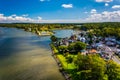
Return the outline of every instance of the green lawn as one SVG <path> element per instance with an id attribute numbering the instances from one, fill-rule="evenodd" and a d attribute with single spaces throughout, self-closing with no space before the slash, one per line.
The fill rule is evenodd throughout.
<path id="1" fill-rule="evenodd" d="M 67 63 L 67 61 L 65 57 L 61 54 L 57 54 L 57 56 L 61 63 L 63 68 L 65 69 L 72 70 L 70 69 L 75 69 L 76 68 L 73 62 L 71 63 Z"/>

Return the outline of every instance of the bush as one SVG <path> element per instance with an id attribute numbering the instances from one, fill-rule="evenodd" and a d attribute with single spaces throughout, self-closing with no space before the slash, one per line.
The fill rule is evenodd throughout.
<path id="1" fill-rule="evenodd" d="M 69 57 L 66 57 L 68 63 L 72 63 L 73 62 L 73 58 L 71 56 L 67 56 Z"/>
<path id="2" fill-rule="evenodd" d="M 57 41 L 57 37 L 53 35 L 52 35 L 50 39 L 51 39 L 52 42 L 56 42 Z"/>

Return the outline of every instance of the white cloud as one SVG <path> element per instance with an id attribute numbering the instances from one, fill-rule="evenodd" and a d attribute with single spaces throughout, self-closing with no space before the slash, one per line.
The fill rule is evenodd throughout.
<path id="1" fill-rule="evenodd" d="M 73 8 L 73 4 L 62 4 L 61 6 L 64 8 Z"/>
<path id="2" fill-rule="evenodd" d="M 115 5 L 111 7 L 114 9 L 120 9 L 120 5 Z"/>
<path id="3" fill-rule="evenodd" d="M 97 2 L 112 2 L 114 0 L 94 0 Z"/>
<path id="4" fill-rule="evenodd" d="M 87 18 L 86 19 L 87 22 L 106 22 L 110 21 L 115 22 L 120 22 L 120 10 L 111 12 L 105 11 L 101 13 L 92 14 Z"/>
<path id="5" fill-rule="evenodd" d="M 46 0 L 40 0 L 42 2 Z"/>
<path id="6" fill-rule="evenodd" d="M 40 2 L 49 1 L 51 0 L 40 0 Z"/>
<path id="7" fill-rule="evenodd" d="M 105 6 L 109 6 L 109 4 L 107 3 L 105 3 Z"/>
<path id="8" fill-rule="evenodd" d="M 79 19 L 65 19 L 67 20 L 63 19 L 56 19 L 52 20 L 42 20 L 41 23 L 79 23 L 83 21 Z"/>
<path id="9" fill-rule="evenodd" d="M 78 23 L 82 21 L 78 19 L 74 20 L 75 19 L 65 19 L 67 20 L 63 19 L 59 19 L 49 20 L 43 20 L 42 17 L 38 16 L 37 19 L 33 19 L 28 17 L 18 16 L 14 14 L 9 16 L 4 16 L 4 14 L 0 14 L 0 23 Z"/>
<path id="10" fill-rule="evenodd" d="M 42 17 L 38 16 L 38 20 L 42 20 Z"/>
<path id="11" fill-rule="evenodd" d="M 0 22 L 7 19 L 6 18 L 4 15 L 4 14 L 0 14 Z"/>
<path id="12" fill-rule="evenodd" d="M 90 13 L 93 14 L 97 13 L 97 10 L 96 9 L 92 9 Z"/>
<path id="13" fill-rule="evenodd" d="M 116 10 L 118 11 L 112 11 L 110 12 L 106 11 L 99 13 L 98 14 L 96 10 L 96 13 L 92 14 L 90 14 L 87 18 L 79 19 L 59 19 L 47 20 L 41 19 L 43 18 L 39 16 L 35 19 L 33 19 L 27 16 L 27 17 L 22 16 L 18 16 L 15 14 L 8 16 L 3 15 L 5 14 L 0 14 L 0 23 L 76 23 L 91 22 L 109 22 L 107 21 L 116 22 L 120 22 L 120 10 Z"/>
<path id="14" fill-rule="evenodd" d="M 0 14 L 0 23 L 10 23 L 15 22 L 13 23 L 18 22 L 39 22 L 39 20 L 31 19 L 33 18 L 26 17 L 27 15 L 18 16 L 15 14 L 8 16 L 4 16 L 4 14 Z M 39 18 L 40 18 L 40 17 L 39 16 Z M 42 18 L 41 17 L 41 19 L 42 19 Z"/>
<path id="15" fill-rule="evenodd" d="M 0 18 L 2 16 L 4 16 L 4 14 L 0 14 Z"/>

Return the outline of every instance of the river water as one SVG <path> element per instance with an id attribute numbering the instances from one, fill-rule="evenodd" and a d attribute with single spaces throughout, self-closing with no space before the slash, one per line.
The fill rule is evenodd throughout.
<path id="1" fill-rule="evenodd" d="M 49 36 L 43 37 L 38 36 L 35 34 L 29 32 L 25 32 L 25 31 L 18 29 L 20 30 L 13 28 L 0 28 L 0 80 L 64 80 L 64 78 L 61 74 L 58 69 L 58 67 L 54 59 L 51 55 L 51 53 L 49 45 L 50 41 L 50 37 Z M 61 37 L 68 37 L 74 32 L 71 30 L 56 30 L 55 32 L 54 30 L 56 36 Z"/>

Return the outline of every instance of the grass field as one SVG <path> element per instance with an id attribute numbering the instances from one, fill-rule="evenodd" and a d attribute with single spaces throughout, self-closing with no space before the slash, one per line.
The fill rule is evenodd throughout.
<path id="1" fill-rule="evenodd" d="M 66 70 L 69 69 L 67 70 L 75 69 L 76 68 L 73 62 L 72 63 L 68 63 L 65 57 L 61 54 L 57 54 L 57 56 L 61 63 L 63 68 Z"/>

